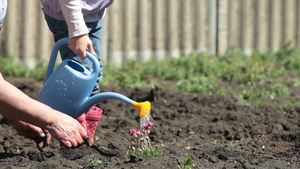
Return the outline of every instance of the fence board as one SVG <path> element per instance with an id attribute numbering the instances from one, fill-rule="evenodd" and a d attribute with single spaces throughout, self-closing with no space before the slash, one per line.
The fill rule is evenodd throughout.
<path id="1" fill-rule="evenodd" d="M 269 1 L 270 5 L 270 12 L 271 16 L 270 23 L 270 30 L 269 28 L 270 34 L 270 40 L 269 45 L 270 43 L 270 48 L 277 50 L 280 46 L 281 42 L 282 26 L 282 9 L 281 4 L 282 6 L 282 0 L 271 0 Z"/>
<path id="2" fill-rule="evenodd" d="M 109 50 L 108 55 L 108 59 L 117 66 L 121 66 L 123 61 L 122 54 L 122 40 L 121 42 L 122 36 L 121 32 L 122 32 L 120 23 L 122 23 L 122 19 L 120 13 L 119 13 L 121 10 L 121 5 L 120 1 L 116 1 L 110 8 L 109 12 L 108 10 L 109 18 L 109 22 L 108 27 L 109 25 L 109 31 L 107 32 L 109 37 L 109 41 L 108 48 Z"/>
<path id="3" fill-rule="evenodd" d="M 138 52 L 138 56 L 137 60 L 141 62 L 145 62 L 150 60 L 152 54 L 151 51 L 152 51 L 151 44 L 151 31 L 150 26 L 151 22 L 151 11 L 150 13 L 151 7 L 151 1 L 153 0 L 139 0 L 138 3 L 137 9 L 138 9 L 137 19 L 138 23 L 138 28 L 137 32 L 138 32 L 137 36 L 137 40 L 138 48 L 137 47 Z"/>
<path id="4" fill-rule="evenodd" d="M 268 47 L 268 22 L 269 11 L 268 4 L 268 0 L 256 0 L 255 3 L 255 34 L 254 47 L 257 49 L 262 50 L 266 50 Z"/>
<path id="5" fill-rule="evenodd" d="M 137 8 L 134 7 L 137 6 L 137 0 L 127 0 L 125 1 L 121 1 L 122 3 L 123 13 L 122 24 L 125 26 L 122 26 L 123 32 L 123 39 L 122 37 L 123 45 L 122 43 L 123 48 L 124 58 L 127 60 L 136 60 L 137 56 L 137 42 L 136 44 L 137 36 L 137 12 Z"/>
<path id="6" fill-rule="evenodd" d="M 242 44 L 242 48 L 244 52 L 244 53 L 249 54 L 251 53 L 251 50 L 253 46 L 254 37 L 253 39 L 254 31 L 254 0 L 248 0 L 246 1 L 242 1 L 242 22 L 241 20 L 242 28 L 241 32 Z"/>
<path id="7" fill-rule="evenodd" d="M 167 39 L 166 39 L 168 55 L 172 57 L 177 58 L 180 56 L 179 39 L 178 35 L 179 33 L 179 20 L 178 18 L 180 17 L 179 8 L 179 0 L 168 0 L 167 2 L 168 4 L 166 9 L 167 13 Z"/>
<path id="8" fill-rule="evenodd" d="M 139 61 L 147 61 L 151 58 L 161 60 L 168 56 L 178 58 L 182 54 L 187 54 L 197 52 L 207 51 L 213 54 L 223 54 L 229 46 L 236 46 L 249 55 L 255 49 L 265 50 L 269 48 L 276 50 L 284 43 L 290 41 L 295 45 L 300 47 L 300 0 L 182 0 L 127 0 L 125 1 L 115 1 L 108 11 L 103 21 L 102 58 L 104 63 L 111 62 L 120 67 L 126 59 L 131 59 Z M 17 1 L 19 0 L 8 0 L 8 6 L 7 17 L 4 23 L 4 27 L 0 33 L 0 54 L 4 56 L 11 55 L 32 67 L 41 60 L 48 60 L 54 43 L 52 34 L 49 30 L 43 15 L 40 2 L 37 0 Z"/>
<path id="9" fill-rule="evenodd" d="M 241 10 L 240 6 L 241 2 L 240 0 L 229 0 L 228 9 L 228 47 L 241 47 L 240 43 L 241 41 L 241 39 L 239 33 L 241 30 L 241 16 L 240 14 Z"/>
<path id="10" fill-rule="evenodd" d="M 154 58 L 157 60 L 161 60 L 165 58 L 166 52 L 165 48 L 166 46 L 166 15 L 165 11 L 166 7 L 166 0 L 153 0 L 152 17 L 152 19 L 153 23 L 151 27 L 152 31 L 152 42 L 153 52 Z"/>
<path id="11" fill-rule="evenodd" d="M 22 15 L 21 16 L 21 20 L 26 22 L 21 23 L 23 24 L 23 28 L 21 32 L 21 40 L 20 38 L 21 51 L 20 56 L 23 62 L 31 68 L 33 68 L 36 64 L 35 52 L 36 44 L 35 38 L 37 31 L 36 27 L 31 26 L 35 25 L 36 19 L 36 14 L 35 16 L 36 11 L 35 0 L 27 0 L 25 1 L 20 1 L 22 7 L 21 11 Z"/>
<path id="12" fill-rule="evenodd" d="M 209 9 L 209 5 L 208 0 L 204 0 L 200 1 L 198 0 L 194 0 L 194 9 L 195 13 L 194 22 L 194 34 L 195 52 L 207 51 L 208 49 L 208 40 L 209 30 L 208 19 L 209 13 L 208 15 Z"/>
<path id="13" fill-rule="evenodd" d="M 52 34 L 48 28 L 47 24 L 44 18 L 44 15 L 41 9 L 41 5 L 39 1 L 34 2 L 36 3 L 35 6 L 37 6 L 36 15 L 38 24 L 32 23 L 35 25 L 36 29 L 36 33 L 37 33 L 35 38 L 36 42 L 35 44 L 36 54 L 35 58 L 37 63 L 41 61 L 47 60 L 48 61 L 50 57 L 53 45 L 54 45 L 54 39 Z"/>
<path id="14" fill-rule="evenodd" d="M 193 16 L 194 18 L 193 11 L 194 13 L 192 6 L 193 8 L 193 0 L 181 0 L 180 3 L 180 14 L 181 12 L 180 19 L 179 23 L 180 22 L 179 26 L 180 32 L 180 41 L 179 39 L 180 45 L 180 49 L 182 52 L 180 53 L 187 55 L 192 53 L 193 51 Z"/>
<path id="15" fill-rule="evenodd" d="M 283 37 L 282 39 L 284 43 L 290 41 L 294 42 L 295 37 L 295 4 L 295 0 L 284 0 L 283 3 L 282 8 L 283 6 L 283 12 L 284 10 L 282 17 L 283 15 L 283 25 L 282 23 L 283 29 Z M 294 44 L 296 43 L 292 43 Z"/>
<path id="16" fill-rule="evenodd" d="M 209 52 L 215 54 L 217 50 L 217 12 L 218 14 L 217 7 L 217 0 L 210 0 L 209 9 Z"/>
<path id="17" fill-rule="evenodd" d="M 296 27 L 296 40 L 297 46 L 300 50 L 300 1 L 298 0 L 296 2 L 296 15 L 295 19 Z"/>
<path id="18" fill-rule="evenodd" d="M 218 28 L 217 28 L 218 33 L 217 42 L 218 44 L 217 49 L 217 53 L 220 54 L 224 54 L 226 51 L 228 47 L 228 3 L 229 1 L 227 0 L 223 0 L 218 2 Z"/>

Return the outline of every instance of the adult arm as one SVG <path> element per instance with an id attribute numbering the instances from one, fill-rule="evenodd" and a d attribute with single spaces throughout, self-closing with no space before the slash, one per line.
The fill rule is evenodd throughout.
<path id="1" fill-rule="evenodd" d="M 95 55 L 95 51 L 94 51 L 92 42 L 87 35 L 89 31 L 85 23 L 83 15 L 81 9 L 82 11 L 82 1 L 80 0 L 59 0 L 59 3 L 61 7 L 65 20 L 68 26 L 69 36 L 70 40 L 68 45 L 70 49 L 82 59 L 86 58 L 86 49 L 88 48 L 91 53 Z"/>
<path id="2" fill-rule="evenodd" d="M 79 123 L 78 121 L 71 117 L 65 114 L 55 110 L 48 106 L 31 98 L 25 94 L 17 88 L 5 80 L 0 71 L 0 112 L 3 116 L 8 118 L 12 123 L 16 123 L 20 121 L 26 122 L 39 127 L 45 131 L 50 133 L 54 138 L 61 142 L 64 146 L 69 147 L 74 147 L 81 143 L 88 138 L 86 131 Z M 31 125 L 26 127 L 32 127 Z"/>

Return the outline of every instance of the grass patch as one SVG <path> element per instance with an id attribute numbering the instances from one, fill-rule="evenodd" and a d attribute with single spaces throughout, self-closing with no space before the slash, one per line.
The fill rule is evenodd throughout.
<path id="1" fill-rule="evenodd" d="M 113 83 L 118 87 L 152 87 L 146 80 L 150 77 L 158 77 L 166 80 L 171 79 L 178 82 L 170 87 L 172 89 L 180 91 L 225 95 L 229 93 L 240 92 L 236 94 L 242 102 L 246 102 L 253 106 L 258 106 L 262 104 L 261 100 L 265 95 L 272 98 L 289 94 L 288 87 L 300 87 L 300 82 L 297 78 L 289 79 L 282 81 L 284 77 L 300 76 L 300 52 L 296 47 L 292 47 L 290 43 L 286 43 L 277 51 L 269 50 L 264 52 L 256 50 L 250 56 L 244 54 L 241 50 L 234 48 L 229 48 L 225 54 L 219 57 L 205 52 L 199 54 L 185 55 L 177 59 L 171 58 L 167 58 L 163 61 L 159 61 L 152 60 L 146 63 L 138 63 L 134 61 L 127 61 L 120 69 L 111 64 L 105 64 L 103 72 L 104 76 L 101 85 L 105 86 Z M 43 80 L 48 63 L 42 61 L 35 69 L 31 70 L 27 68 L 23 65 L 15 61 L 12 57 L 6 58 L 0 57 L 0 66 L 5 76 L 19 76 L 32 77 L 38 80 Z M 218 86 L 220 81 L 226 82 L 220 84 L 230 84 L 234 83 L 243 87 L 239 89 L 231 89 L 227 86 Z M 263 87 L 258 88 L 256 84 Z"/>

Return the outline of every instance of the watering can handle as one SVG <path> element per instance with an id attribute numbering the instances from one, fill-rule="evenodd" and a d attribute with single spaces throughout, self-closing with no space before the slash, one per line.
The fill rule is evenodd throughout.
<path id="1" fill-rule="evenodd" d="M 58 53 L 59 50 L 63 45 L 68 44 L 69 40 L 69 38 L 63 38 L 61 39 L 55 43 L 55 44 L 52 51 L 48 66 L 44 80 L 44 85 L 45 83 L 53 72 L 54 68 Z M 98 61 L 95 56 L 94 56 L 89 52 L 87 50 L 86 54 L 87 58 L 92 61 L 93 67 L 94 69 L 92 73 L 96 73 L 97 77 L 100 71 L 100 66 Z"/>

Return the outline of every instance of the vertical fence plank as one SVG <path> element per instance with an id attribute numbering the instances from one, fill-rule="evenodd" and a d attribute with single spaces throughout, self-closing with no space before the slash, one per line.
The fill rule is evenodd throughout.
<path id="1" fill-rule="evenodd" d="M 284 0 L 283 3 L 283 23 L 282 25 L 283 29 L 283 37 L 282 39 L 284 43 L 288 42 L 292 42 L 293 45 L 295 45 L 294 38 L 295 40 L 295 7 L 295 0 Z"/>
<path id="2" fill-rule="evenodd" d="M 179 14 L 179 0 L 168 0 L 167 10 L 167 37 L 166 41 L 167 45 L 168 55 L 172 57 L 177 58 L 180 56 L 179 41 Z"/>
<path id="3" fill-rule="evenodd" d="M 122 24 L 123 26 L 119 25 L 122 27 L 123 31 L 123 36 L 122 40 L 123 44 L 122 43 L 123 53 L 125 60 L 136 60 L 137 56 L 137 42 L 136 44 L 137 36 L 137 0 L 127 0 L 125 1 L 121 1 L 122 3 L 123 13 Z"/>
<path id="4" fill-rule="evenodd" d="M 282 27 L 282 9 L 281 4 L 282 6 L 282 0 L 269 0 L 270 12 L 271 19 L 270 20 L 270 24 L 269 33 L 270 38 L 269 47 L 275 50 L 279 49 L 281 43 Z"/>
<path id="5" fill-rule="evenodd" d="M 207 51 L 208 33 L 208 26 L 207 22 L 208 10 L 208 2 L 207 0 L 203 0 L 199 1 L 200 0 L 194 0 L 194 11 L 195 15 L 194 20 L 194 48 L 196 52 Z"/>
<path id="6" fill-rule="evenodd" d="M 192 53 L 193 49 L 193 16 L 194 18 L 193 12 L 193 8 L 192 8 L 194 4 L 193 4 L 192 0 L 181 0 L 180 3 L 180 22 L 179 26 L 180 32 L 180 38 L 179 40 L 180 44 L 180 48 L 183 54 L 187 55 Z"/>
<path id="7" fill-rule="evenodd" d="M 151 7 L 151 0 L 139 0 L 138 3 L 138 26 L 139 24 L 138 34 L 137 39 L 138 37 L 138 56 L 137 60 L 141 62 L 145 62 L 150 60 L 152 54 L 151 47 L 151 31 L 150 27 L 151 15 L 150 11 Z"/>
<path id="8" fill-rule="evenodd" d="M 298 49 L 300 49 L 300 1 L 298 0 L 296 2 L 296 15 L 295 19 L 296 27 L 296 34 L 295 32 L 296 36 L 296 40 L 295 40 L 297 44 Z"/>
<path id="9" fill-rule="evenodd" d="M 210 0 L 209 9 L 209 41 L 209 52 L 213 54 L 215 54 L 217 49 L 217 0 Z"/>
<path id="10" fill-rule="evenodd" d="M 19 39 L 20 35 L 20 31 L 19 29 L 21 28 L 20 24 L 21 19 L 19 18 L 20 14 L 20 9 L 19 11 L 20 5 L 18 0 L 9 0 L 8 2 L 7 17 L 5 18 L 6 30 L 5 29 L 6 39 L 5 37 L 6 42 L 4 43 L 7 43 L 5 51 L 5 55 L 9 55 L 13 56 L 18 59 L 20 55 Z M 20 25 L 15 25 L 18 24 Z"/>
<path id="11" fill-rule="evenodd" d="M 36 1 L 36 5 L 37 9 L 36 11 L 37 21 L 35 26 L 37 31 L 36 32 L 37 34 L 35 38 L 36 42 L 36 57 L 37 62 L 44 60 L 48 61 L 51 54 L 52 48 L 54 44 L 54 40 L 51 32 L 50 31 L 44 18 L 44 15 L 42 10 L 40 1 Z"/>
<path id="12" fill-rule="evenodd" d="M 35 0 L 27 0 L 25 1 L 20 1 L 22 6 L 22 8 L 21 13 L 22 11 L 21 19 L 21 23 L 23 28 L 21 32 L 21 48 L 22 52 L 21 54 L 21 58 L 24 63 L 31 68 L 32 68 L 36 65 L 35 50 L 36 45 L 35 36 L 37 31 L 35 26 L 33 25 L 36 25 L 36 9 Z"/>
<path id="13" fill-rule="evenodd" d="M 109 61 L 110 61 L 115 64 L 115 65 L 120 67 L 122 64 L 123 59 L 122 58 L 122 40 L 121 42 L 122 37 L 121 30 L 122 26 L 120 25 L 121 21 L 121 15 L 119 12 L 121 9 L 121 5 L 120 1 L 115 1 L 113 5 L 111 6 L 109 11 L 108 12 L 110 16 L 109 17 L 110 21 L 109 22 L 109 29 L 108 33 L 109 39 L 109 54 L 108 52 Z"/>
<path id="14" fill-rule="evenodd" d="M 240 33 L 242 40 L 242 48 L 245 54 L 250 54 L 253 47 L 253 43 L 254 27 L 254 1 L 252 0 L 248 0 L 246 1 L 242 1 L 242 28 Z"/>
<path id="15" fill-rule="evenodd" d="M 166 39 L 166 34 L 165 30 L 166 24 L 166 17 L 165 13 L 166 5 L 166 0 L 151 0 L 153 1 L 152 14 L 152 27 L 151 25 L 152 31 L 152 37 L 153 37 L 152 41 L 153 51 L 154 49 L 153 54 L 156 60 L 163 60 L 166 54 L 165 48 L 166 44 L 165 45 Z"/>
<path id="16" fill-rule="evenodd" d="M 255 9 L 255 34 L 254 47 L 260 50 L 266 50 L 268 46 L 268 31 L 267 33 L 268 27 L 268 5 L 268 0 L 256 0 Z"/>
<path id="17" fill-rule="evenodd" d="M 239 33 L 241 30 L 240 26 L 241 24 L 241 14 L 240 16 L 241 10 L 240 5 L 241 1 L 239 0 L 229 0 L 228 9 L 228 38 L 228 46 L 231 47 L 240 47 L 240 37 Z"/>
<path id="18" fill-rule="evenodd" d="M 109 41 L 108 39 L 109 35 L 108 37 L 109 29 L 109 16 L 111 16 L 108 13 L 109 8 L 108 10 L 107 8 L 106 13 L 104 17 L 101 21 L 102 25 L 102 31 L 101 48 L 101 60 L 104 64 L 108 63 L 108 47 Z"/>
<path id="19" fill-rule="evenodd" d="M 218 1 L 218 27 L 217 25 L 218 36 L 217 40 L 218 46 L 217 53 L 222 55 L 223 54 L 225 53 L 228 47 L 228 0 L 220 0 L 222 1 Z"/>

